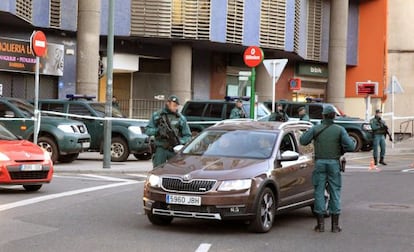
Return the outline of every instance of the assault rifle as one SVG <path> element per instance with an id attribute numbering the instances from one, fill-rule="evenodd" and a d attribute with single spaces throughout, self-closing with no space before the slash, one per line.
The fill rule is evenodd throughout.
<path id="1" fill-rule="evenodd" d="M 166 148 L 172 148 L 180 144 L 180 141 L 178 136 L 176 132 L 172 127 L 168 118 L 166 114 L 162 114 L 160 115 L 159 126 L 159 133 L 161 137 L 167 139 L 168 143 L 168 147 Z"/>
<path id="2" fill-rule="evenodd" d="M 388 127 L 388 125 L 387 127 L 384 123 L 384 128 L 386 131 L 386 135 L 388 135 L 390 141 L 393 142 L 393 139 Z"/>

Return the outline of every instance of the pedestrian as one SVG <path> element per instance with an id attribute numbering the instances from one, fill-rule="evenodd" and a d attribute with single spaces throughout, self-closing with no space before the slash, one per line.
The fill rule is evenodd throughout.
<path id="1" fill-rule="evenodd" d="M 384 161 L 386 144 L 385 141 L 385 135 L 387 134 L 388 128 L 384 121 L 383 121 L 381 117 L 383 112 L 379 109 L 377 109 L 375 113 L 375 117 L 370 120 L 370 124 L 373 131 L 373 156 L 375 165 L 379 164 L 378 163 L 378 145 L 380 148 L 380 158 L 379 163 L 383 165 L 387 165 Z"/>
<path id="2" fill-rule="evenodd" d="M 310 119 L 306 112 L 306 111 L 305 107 L 299 107 L 297 111 L 298 111 L 298 113 L 300 120 L 306 121 L 310 121 Z"/>
<path id="3" fill-rule="evenodd" d="M 243 108 L 243 104 L 241 99 L 237 99 L 235 105 L 235 106 L 231 111 L 230 116 L 229 118 L 231 119 L 246 118 L 246 114 Z"/>
<path id="4" fill-rule="evenodd" d="M 114 97 L 113 95 L 112 100 L 112 106 L 115 108 L 119 109 L 119 103 L 115 95 Z"/>
<path id="5" fill-rule="evenodd" d="M 314 211 L 317 217 L 317 224 L 314 229 L 317 232 L 324 232 L 324 215 L 326 214 L 325 189 L 327 186 L 329 195 L 329 206 L 328 206 L 332 224 L 331 231 L 335 233 L 340 232 L 341 228 L 338 223 L 341 210 L 341 201 L 340 197 L 342 181 L 340 170 L 340 158 L 345 152 L 349 152 L 355 150 L 355 144 L 342 126 L 333 123 L 336 114 L 333 108 L 329 106 L 323 108 L 323 119 L 321 124 L 313 126 L 301 136 L 300 141 L 301 145 L 309 145 L 313 139 L 314 146 L 315 164 L 315 168 L 312 175 L 312 182 L 314 186 Z"/>
<path id="6" fill-rule="evenodd" d="M 180 113 L 178 112 L 179 100 L 177 96 L 171 94 L 167 101 L 164 108 L 153 113 L 148 125 L 147 125 L 145 133 L 150 136 L 154 136 L 155 140 L 155 152 L 153 156 L 153 166 L 154 168 L 162 164 L 175 155 L 173 148 L 178 145 L 183 145 L 191 140 L 191 132 L 185 117 Z"/>
<path id="7" fill-rule="evenodd" d="M 289 120 L 289 118 L 283 109 L 283 108 L 282 104 L 278 103 L 276 107 L 276 111 L 271 114 L 269 118 L 269 121 L 278 121 L 285 122 Z"/>

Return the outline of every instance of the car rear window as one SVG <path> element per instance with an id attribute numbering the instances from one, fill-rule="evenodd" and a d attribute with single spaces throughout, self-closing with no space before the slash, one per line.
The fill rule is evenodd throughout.
<path id="1" fill-rule="evenodd" d="M 218 118 L 220 119 L 222 118 L 222 114 L 223 106 L 225 104 L 217 103 L 211 103 L 209 104 L 208 104 L 205 112 L 204 117 Z"/>
<path id="2" fill-rule="evenodd" d="M 204 108 L 205 104 L 203 103 L 195 102 L 191 102 L 190 104 L 189 102 L 186 108 L 184 112 L 183 110 L 183 115 L 188 116 L 196 116 L 200 117 L 202 115 Z"/>

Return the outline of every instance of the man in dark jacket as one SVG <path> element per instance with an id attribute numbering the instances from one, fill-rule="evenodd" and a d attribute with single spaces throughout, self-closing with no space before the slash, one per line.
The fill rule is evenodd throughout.
<path id="1" fill-rule="evenodd" d="M 314 126 L 301 136 L 300 141 L 301 145 L 307 145 L 314 140 L 315 162 L 315 168 L 312 177 L 312 181 L 315 189 L 314 194 L 315 199 L 314 210 L 317 216 L 317 224 L 314 229 L 317 232 L 324 232 L 324 216 L 326 212 L 325 203 L 325 189 L 327 184 L 330 196 L 329 203 L 329 211 L 332 221 L 332 227 L 331 231 L 335 233 L 342 231 L 338 223 L 339 217 L 341 210 L 340 202 L 341 183 L 340 163 L 339 159 L 343 153 L 355 150 L 355 144 L 342 126 L 334 124 L 335 112 L 332 107 L 324 107 L 323 114 L 324 119 L 321 124 Z"/>
<path id="2" fill-rule="evenodd" d="M 283 108 L 282 104 L 277 104 L 276 111 L 270 115 L 269 120 L 270 121 L 276 121 L 285 122 L 289 120 L 289 118 L 283 109 Z"/>

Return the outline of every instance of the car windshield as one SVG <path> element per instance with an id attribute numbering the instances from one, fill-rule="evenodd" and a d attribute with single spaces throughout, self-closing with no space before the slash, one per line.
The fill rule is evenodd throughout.
<path id="1" fill-rule="evenodd" d="M 13 104 L 17 107 L 18 107 L 21 112 L 23 113 L 25 117 L 33 117 L 34 115 L 34 106 L 28 102 L 26 102 L 19 100 L 9 100 L 9 102 Z"/>
<path id="2" fill-rule="evenodd" d="M 245 158 L 262 159 L 269 158 L 273 151 L 277 137 L 277 133 L 264 131 L 240 130 L 229 131 L 209 130 L 201 133 L 183 150 L 183 154 L 228 157 Z"/>
<path id="3" fill-rule="evenodd" d="M 17 140 L 18 138 L 9 131 L 3 126 L 0 123 L 0 140 Z"/>
<path id="4" fill-rule="evenodd" d="M 90 105 L 97 113 L 99 117 L 104 117 L 105 115 L 105 103 L 90 103 Z M 124 116 L 120 110 L 113 106 L 112 109 L 112 117 L 119 118 L 124 118 Z"/>

